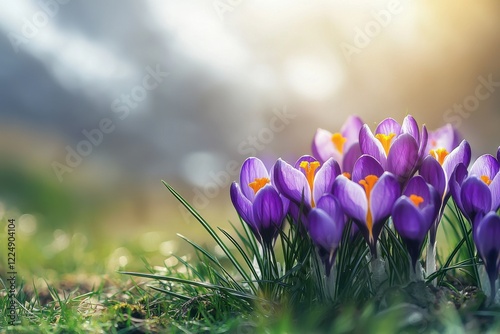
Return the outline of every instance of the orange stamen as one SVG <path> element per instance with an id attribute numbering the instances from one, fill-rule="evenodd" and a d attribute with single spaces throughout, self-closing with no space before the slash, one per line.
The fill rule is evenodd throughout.
<path id="1" fill-rule="evenodd" d="M 484 175 L 483 175 L 480 177 L 483 182 L 487 185 L 489 186 L 490 185 L 492 181 L 488 176 Z"/>
<path id="2" fill-rule="evenodd" d="M 412 194 L 409 197 L 409 198 L 417 208 L 420 204 L 424 202 L 424 199 L 420 196 Z"/>
<path id="3" fill-rule="evenodd" d="M 374 186 L 378 180 L 378 177 L 374 175 L 368 175 L 364 179 L 359 181 L 359 184 L 363 186 L 364 187 L 367 199 L 367 213 L 366 222 L 369 233 L 369 237 L 371 242 L 373 242 L 373 221 L 372 214 L 370 208 L 370 202 L 371 192 Z"/>
<path id="4" fill-rule="evenodd" d="M 359 181 L 359 185 L 360 184 L 364 187 L 366 194 L 367 198 L 369 199 L 371 195 L 371 191 L 378 180 L 378 177 L 374 175 L 369 175 L 365 177 L 365 179 Z"/>
<path id="5" fill-rule="evenodd" d="M 392 140 L 396 135 L 395 133 L 389 133 L 388 135 L 382 134 L 378 134 L 374 136 L 381 142 L 381 143 L 383 147 L 386 154 L 387 155 L 388 155 L 390 148 Z"/>
<path id="6" fill-rule="evenodd" d="M 338 152 L 342 154 L 344 145 L 347 140 L 347 138 L 343 137 L 342 134 L 338 133 L 334 133 L 331 139 L 334 145 Z"/>
<path id="7" fill-rule="evenodd" d="M 310 162 L 310 163 L 306 161 L 302 161 L 299 166 L 300 166 L 300 168 L 304 169 L 307 181 L 309 185 L 311 192 L 311 206 L 315 208 L 315 203 L 312 194 L 314 183 L 314 179 L 316 170 L 320 167 L 320 163 L 317 161 Z"/>
<path id="8" fill-rule="evenodd" d="M 442 166 L 446 157 L 449 153 L 445 148 L 437 148 L 439 149 L 434 149 L 430 150 L 429 154 L 435 158 Z"/>
<path id="9" fill-rule="evenodd" d="M 347 172 L 343 172 L 342 175 L 349 179 L 350 181 L 351 179 L 351 174 Z"/>
<path id="10" fill-rule="evenodd" d="M 252 182 L 248 184 L 253 190 L 255 194 L 268 183 L 270 183 L 270 180 L 271 179 L 263 177 L 265 178 L 254 178 L 256 179 Z"/>

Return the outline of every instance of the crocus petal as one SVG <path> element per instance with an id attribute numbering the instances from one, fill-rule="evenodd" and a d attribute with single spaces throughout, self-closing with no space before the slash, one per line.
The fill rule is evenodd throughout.
<path id="1" fill-rule="evenodd" d="M 414 138 L 408 134 L 401 134 L 393 143 L 388 155 L 387 164 L 387 170 L 400 178 L 400 180 L 409 178 L 415 170 L 418 160 L 418 145 Z"/>
<path id="2" fill-rule="evenodd" d="M 375 131 L 375 134 L 383 134 L 388 135 L 392 133 L 396 135 L 396 136 L 400 134 L 401 132 L 401 127 L 399 123 L 392 118 L 387 118 L 380 122 Z"/>
<path id="3" fill-rule="evenodd" d="M 434 223 L 440 211 L 442 200 L 442 196 L 437 192 L 433 186 L 427 183 L 423 176 L 419 175 L 411 178 L 408 182 L 403 194 L 409 198 L 413 195 L 416 195 L 421 197 L 423 201 L 418 205 L 419 213 L 425 218 L 426 228 L 430 228 L 431 224 Z"/>
<path id="4" fill-rule="evenodd" d="M 359 222 L 363 222 L 366 220 L 367 212 L 367 201 L 365 192 L 362 187 L 362 186 L 351 181 L 341 174 L 337 178 L 334 183 L 332 192 L 333 196 L 337 198 L 344 212 L 350 217 Z"/>
<path id="5" fill-rule="evenodd" d="M 384 167 L 385 167 L 387 159 L 384 149 L 380 141 L 377 139 L 375 137 L 367 125 L 365 124 L 360 131 L 359 136 L 359 142 L 361 149 L 362 154 L 368 154 L 374 157 Z"/>
<path id="6" fill-rule="evenodd" d="M 253 201 L 255 194 L 254 190 L 249 186 L 250 183 L 255 181 L 255 179 L 260 178 L 269 178 L 268 172 L 265 166 L 261 160 L 255 157 L 251 157 L 246 159 L 241 168 L 240 181 L 240 186 L 243 193 L 250 201 Z"/>
<path id="7" fill-rule="evenodd" d="M 475 175 L 479 177 L 483 176 L 483 175 L 493 179 L 499 171 L 499 164 L 497 160 L 493 156 L 489 154 L 485 154 L 476 159 L 470 170 L 469 175 Z"/>
<path id="8" fill-rule="evenodd" d="M 343 226 L 342 222 L 338 222 L 333 219 L 328 213 L 323 210 L 318 208 L 313 208 L 308 216 L 309 223 L 308 228 L 309 234 L 313 242 L 327 250 L 330 250 L 336 248 L 340 242 L 344 226 Z"/>
<path id="9" fill-rule="evenodd" d="M 379 179 L 374 186 L 371 192 L 370 201 L 370 206 L 374 224 L 374 231 L 376 223 L 384 222 L 389 216 L 395 202 L 400 195 L 400 186 L 396 178 L 392 174 L 385 172 Z"/>
<path id="10" fill-rule="evenodd" d="M 354 165 L 357 160 L 362 154 L 360 146 L 358 142 L 353 143 L 349 148 L 344 154 L 342 161 L 342 170 L 343 172 L 352 173 Z"/>
<path id="11" fill-rule="evenodd" d="M 433 226 L 435 226 L 434 223 L 439 223 L 438 217 L 442 212 L 442 198 L 439 194 L 435 189 L 435 188 L 430 185 L 428 185 L 429 196 L 429 200 L 425 204 L 421 206 L 421 213 L 424 218 L 424 221 L 428 224 L 427 229 L 429 229 Z"/>
<path id="12" fill-rule="evenodd" d="M 500 145 L 497 151 L 497 160 L 500 164 Z"/>
<path id="13" fill-rule="evenodd" d="M 498 277 L 498 272 L 500 265 L 500 255 L 499 257 L 500 248 L 498 240 L 500 239 L 500 217 L 494 212 L 490 212 L 474 226 L 474 241 L 478 250 L 479 254 L 485 263 L 486 270 L 490 280 L 491 285 L 494 286 L 494 282 Z"/>
<path id="14" fill-rule="evenodd" d="M 331 193 L 332 187 L 336 177 L 340 174 L 340 168 L 337 162 L 332 158 L 330 158 L 319 168 L 316 174 L 314 179 L 313 194 L 313 198 L 315 201 L 320 198 L 323 194 L 327 193 Z"/>
<path id="15" fill-rule="evenodd" d="M 414 204 L 412 204 L 408 197 L 402 196 L 395 204 L 392 213 L 394 226 L 396 230 L 401 236 L 406 245 L 412 261 L 413 268 L 414 269 L 420 255 L 421 246 L 430 226 L 429 222 L 426 222 L 424 218 Z"/>
<path id="16" fill-rule="evenodd" d="M 464 211 L 461 199 L 461 190 L 462 184 L 468 174 L 467 168 L 463 163 L 459 163 L 455 168 L 452 174 L 448 185 L 452 196 L 455 202 L 458 206 L 462 212 Z"/>
<path id="17" fill-rule="evenodd" d="M 424 218 L 417 207 L 413 204 L 407 196 L 401 196 L 396 202 L 392 211 L 392 218 L 396 231 L 403 237 L 414 240 L 423 241 L 428 230 L 426 227 L 430 227 L 430 224 L 424 222 Z"/>
<path id="18" fill-rule="evenodd" d="M 407 133 L 414 137 L 417 143 L 420 143 L 420 136 L 419 129 L 418 125 L 416 121 L 411 115 L 407 115 L 404 119 L 402 124 L 401 127 L 401 133 Z"/>
<path id="19" fill-rule="evenodd" d="M 241 217 L 250 227 L 256 237 L 260 240 L 260 236 L 254 222 L 253 215 L 253 211 L 252 204 L 248 198 L 244 196 L 239 186 L 236 182 L 232 182 L 230 189 L 230 194 L 231 200 L 237 212 Z"/>
<path id="20" fill-rule="evenodd" d="M 341 239 L 343 230 L 343 224 L 337 222 L 324 211 L 318 208 L 313 208 L 308 216 L 309 223 L 308 227 L 309 235 L 318 248 L 318 254 L 325 267 L 325 272 L 328 277 L 335 260 L 338 245 Z"/>
<path id="21" fill-rule="evenodd" d="M 447 181 L 446 179 L 444 170 L 436 159 L 428 155 L 424 160 L 419 170 L 419 174 L 424 178 L 426 182 L 432 185 L 438 192 L 441 197 L 443 197 L 445 193 L 447 185 Z"/>
<path id="22" fill-rule="evenodd" d="M 347 119 L 343 125 L 340 132 L 347 140 L 346 145 L 345 147 L 349 147 L 354 143 L 358 142 L 359 138 L 359 133 L 364 123 L 361 119 L 360 117 L 351 115 Z"/>
<path id="23" fill-rule="evenodd" d="M 431 222 L 429 229 L 433 228 L 433 226 L 438 226 L 435 224 L 439 224 L 440 221 L 442 217 L 443 211 L 444 206 L 442 206 L 441 198 L 435 189 L 431 187 L 432 189 L 432 196 L 434 204 L 431 208 L 431 206 L 427 207 L 422 210 L 422 214 L 426 220 Z"/>
<path id="24" fill-rule="evenodd" d="M 494 212 L 490 212 L 480 221 L 474 228 L 474 238 L 478 251 L 481 256 L 485 256 L 492 250 L 496 251 L 500 251 L 500 243 L 498 242 L 500 238 L 500 217 Z"/>
<path id="25" fill-rule="evenodd" d="M 439 148 L 443 148 L 450 152 L 458 146 L 462 140 L 461 136 L 458 131 L 449 123 L 433 131 L 429 131 L 429 138 L 426 150 L 428 152 L 433 149 Z"/>
<path id="26" fill-rule="evenodd" d="M 377 160 L 373 157 L 369 155 L 362 155 L 356 162 L 353 169 L 352 174 L 352 178 L 351 176 L 352 181 L 357 183 L 361 180 L 365 179 L 369 175 L 374 175 L 380 177 L 384 173 L 384 169 Z"/>
<path id="27" fill-rule="evenodd" d="M 418 154 L 417 169 L 419 168 L 425 156 L 427 155 L 426 148 L 428 140 L 428 133 L 427 129 L 425 125 L 423 125 L 420 137 L 420 142 L 417 141 L 418 147 Z"/>
<path id="28" fill-rule="evenodd" d="M 342 155 L 334 146 L 332 140 L 332 133 L 326 130 L 322 129 L 317 129 L 317 130 L 314 136 L 312 144 L 312 148 L 313 156 L 317 158 L 322 164 L 331 157 L 338 161 L 341 161 Z"/>
<path id="29" fill-rule="evenodd" d="M 339 202 L 332 194 L 326 194 L 321 197 L 318 201 L 316 207 L 326 212 L 336 223 L 340 224 L 345 225 L 346 221 L 345 215 Z"/>
<path id="30" fill-rule="evenodd" d="M 463 208 L 464 213 L 469 219 L 471 223 L 474 223 L 478 214 L 482 216 L 491 210 L 492 203 L 491 194 L 489 188 L 482 180 L 475 176 L 469 176 L 462 185 L 461 192 L 461 201 Z"/>
<path id="31" fill-rule="evenodd" d="M 264 242 L 270 244 L 274 238 L 276 231 L 281 227 L 285 214 L 283 211 L 283 204 L 277 191 L 270 185 L 266 185 L 256 194 L 253 206 L 253 213 L 255 224 L 261 235 Z"/>
<path id="32" fill-rule="evenodd" d="M 279 158 L 274 167 L 273 174 L 275 185 L 279 192 L 292 201 L 300 205 L 301 201 L 304 200 L 304 205 L 308 206 L 311 201 L 311 192 L 306 178 L 304 174 Z"/>
<path id="33" fill-rule="evenodd" d="M 432 200 L 428 185 L 425 179 L 420 175 L 418 175 L 411 178 L 408 182 L 403 192 L 403 194 L 409 197 L 413 194 L 423 197 L 424 202 L 421 204 L 426 205 Z"/>
<path id="34" fill-rule="evenodd" d="M 500 207 L 500 173 L 498 173 L 493 179 L 490 185 L 489 186 L 490 191 L 492 200 L 492 204 L 491 211 L 497 211 Z"/>
<path id="35" fill-rule="evenodd" d="M 445 159 L 443 163 L 443 169 L 445 172 L 448 179 L 450 178 L 453 171 L 456 166 L 460 163 L 464 164 L 467 168 L 469 166 L 471 158 L 471 149 L 469 144 L 467 141 L 463 140 L 458 147 L 451 151 Z"/>

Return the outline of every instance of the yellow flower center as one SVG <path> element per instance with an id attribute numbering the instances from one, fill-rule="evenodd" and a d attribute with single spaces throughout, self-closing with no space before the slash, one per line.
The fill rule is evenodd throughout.
<path id="1" fill-rule="evenodd" d="M 300 166 L 300 168 L 304 169 L 307 181 L 309 185 L 311 193 L 311 206 L 315 208 L 315 203 L 313 197 L 312 191 L 313 191 L 315 172 L 320 167 L 320 163 L 317 161 L 310 162 L 306 161 L 302 161 L 299 166 Z"/>
<path id="2" fill-rule="evenodd" d="M 392 140 L 396 135 L 395 133 L 389 133 L 388 135 L 382 134 L 378 134 L 374 136 L 381 142 L 381 143 L 383 147 L 386 154 L 387 155 L 388 155 L 390 148 Z"/>
<path id="3" fill-rule="evenodd" d="M 430 150 L 429 154 L 435 158 L 442 166 L 446 157 L 449 153 L 445 148 L 437 148 L 439 149 L 434 149 Z"/>
<path id="4" fill-rule="evenodd" d="M 424 199 L 420 196 L 413 194 L 412 193 L 409 197 L 409 198 L 417 208 L 420 204 L 424 202 Z"/>
<path id="5" fill-rule="evenodd" d="M 490 185 L 492 181 L 488 176 L 484 175 L 483 175 L 480 177 L 483 182 L 487 185 L 489 186 Z"/>
<path id="6" fill-rule="evenodd" d="M 369 237 L 371 242 L 373 242 L 373 220 L 371 211 L 370 206 L 370 202 L 371 192 L 374 186 L 378 180 L 378 177 L 374 175 L 368 175 L 364 179 L 359 181 L 359 184 L 363 186 L 364 187 L 367 199 L 367 212 L 366 223 L 369 233 Z"/>
<path id="7" fill-rule="evenodd" d="M 349 179 L 350 181 L 351 179 L 351 174 L 347 172 L 343 172 L 342 175 Z"/>
<path id="8" fill-rule="evenodd" d="M 270 180 L 271 179 L 263 177 L 265 178 L 254 178 L 256 179 L 252 182 L 248 184 L 250 188 L 252 188 L 255 194 L 268 183 L 270 183 Z"/>
<path id="9" fill-rule="evenodd" d="M 347 140 L 347 138 L 343 137 L 342 134 L 338 133 L 334 133 L 331 139 L 334 145 L 338 152 L 342 154 L 344 145 Z"/>

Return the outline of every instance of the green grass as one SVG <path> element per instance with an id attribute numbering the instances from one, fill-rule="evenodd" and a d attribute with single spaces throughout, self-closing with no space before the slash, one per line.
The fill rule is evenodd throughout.
<path id="1" fill-rule="evenodd" d="M 305 332 L 366 333 L 419 333 L 423 332 L 448 333 L 500 332 L 500 308 L 486 307 L 484 295 L 479 289 L 478 267 L 482 265 L 476 256 L 468 224 L 451 204 L 440 226 L 441 243 L 446 242 L 450 247 L 438 251 L 440 269 L 425 281 L 411 282 L 410 262 L 403 243 L 388 224 L 381 234 L 379 249 L 387 269 L 387 277 L 376 283 L 370 272 L 369 250 L 362 238 L 350 239 L 350 223 L 345 232 L 337 256 L 337 268 L 333 275 L 334 286 L 324 280 L 321 263 L 316 256 L 312 242 L 303 232 L 301 225 L 289 225 L 279 236 L 273 251 L 261 249 L 246 224 L 240 221 L 233 230 L 215 229 L 169 185 L 165 184 L 167 188 L 194 217 L 218 247 L 217 255 L 211 247 L 199 244 L 180 234 L 178 238 L 193 250 L 188 256 L 163 256 L 142 250 L 138 239 L 120 243 L 116 241 L 97 247 L 83 246 L 74 237 L 64 250 L 48 257 L 41 256 L 39 237 L 20 241 L 20 250 L 35 268 L 47 268 L 42 278 L 20 267 L 16 289 L 18 323 L 11 327 L 7 316 L 8 300 L 4 279 L 0 283 L 0 333 L 226 333 L 301 333 Z M 1 262 L 0 277 L 5 278 L 5 263 Z M 124 257 L 128 263 L 123 265 Z"/>

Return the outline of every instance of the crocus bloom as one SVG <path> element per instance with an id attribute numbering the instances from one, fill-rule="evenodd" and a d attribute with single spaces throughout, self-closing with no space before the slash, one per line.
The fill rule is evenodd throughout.
<path id="1" fill-rule="evenodd" d="M 316 205 L 315 201 L 319 199 L 323 194 L 331 192 L 332 186 L 336 176 L 340 174 L 340 168 L 337 162 L 332 158 L 328 159 L 323 165 L 311 156 L 302 156 L 293 167 L 284 161 L 280 159 L 276 162 L 273 171 L 274 182 L 280 194 L 291 200 L 297 206 L 303 206 L 306 215 Z"/>
<path id="2" fill-rule="evenodd" d="M 479 157 L 474 163 L 468 173 L 464 164 L 458 164 L 453 173 L 450 182 L 450 191 L 457 205 L 469 221 L 473 224 L 478 220 L 482 219 L 487 212 L 499 210 L 500 204 L 500 166 L 497 160 L 492 156 L 487 154 Z"/>
<path id="3" fill-rule="evenodd" d="M 432 225 L 435 221 L 439 211 L 441 201 L 438 192 L 420 176 L 414 176 L 409 181 L 401 197 L 395 203 L 392 212 L 392 217 L 395 229 L 402 238 L 406 245 L 412 261 L 412 265 L 414 270 L 419 257 L 421 248 L 426 235 Z"/>
<path id="4" fill-rule="evenodd" d="M 418 125 L 413 117 L 408 114 L 401 125 L 391 118 L 387 118 L 380 123 L 373 134 L 366 123 L 362 128 L 359 135 L 359 141 L 362 153 L 371 155 L 378 160 L 384 169 L 394 174 L 398 179 L 402 183 L 406 182 L 415 172 L 419 167 L 423 160 L 428 136 L 427 130 L 425 126 L 422 127 L 422 131 L 420 133 Z"/>
<path id="5" fill-rule="evenodd" d="M 312 146 L 313 155 L 321 162 L 325 162 L 330 158 L 334 158 L 334 160 L 338 162 L 341 167 L 343 172 L 351 173 L 354 163 L 361 154 L 360 148 L 358 143 L 360 130 L 364 123 L 358 116 L 349 116 L 341 128 L 340 132 L 332 133 L 323 129 L 318 129 L 313 139 Z"/>
<path id="6" fill-rule="evenodd" d="M 485 268 L 489 278 L 491 290 L 491 300 L 494 300 L 496 292 L 495 282 L 498 277 L 500 268 L 500 217 L 494 212 L 488 212 L 482 219 L 478 220 L 474 228 L 473 238 L 477 249 L 485 265 Z"/>
<path id="7" fill-rule="evenodd" d="M 363 155 L 355 163 L 351 180 L 342 175 L 338 176 L 334 183 L 332 193 L 339 201 L 344 211 L 356 224 L 370 247 L 373 257 L 377 257 L 376 250 L 376 244 L 383 225 L 391 213 L 393 205 L 400 194 L 400 186 L 395 176 L 388 172 L 385 172 L 379 162 L 369 155 Z"/>
<path id="8" fill-rule="evenodd" d="M 429 131 L 428 136 L 428 140 L 427 147 L 425 151 L 429 152 L 432 150 L 444 149 L 448 152 L 450 152 L 458 146 L 462 140 L 462 137 L 458 131 L 451 124 L 447 124 L 433 131 Z"/>
<path id="9" fill-rule="evenodd" d="M 469 165 L 471 157 L 471 148 L 467 141 L 463 140 L 459 145 L 449 152 L 447 148 L 435 146 L 435 149 L 431 149 L 429 152 L 430 155 L 425 158 L 419 170 L 420 175 L 424 178 L 426 182 L 432 185 L 439 194 L 441 199 L 440 211 L 435 223 L 431 228 L 430 239 L 431 244 L 434 244 L 437 231 L 438 224 L 441 219 L 445 207 L 450 195 L 449 188 L 450 179 L 455 168 L 458 164 L 462 164 L 466 167 Z"/>
<path id="10" fill-rule="evenodd" d="M 327 277 L 329 275 L 334 262 L 339 244 L 342 238 L 342 234 L 346 223 L 346 218 L 338 201 L 330 194 L 324 194 L 318 201 L 317 206 L 310 211 L 308 215 L 308 228 L 309 234 L 318 249 L 318 253 L 325 266 Z"/>
<path id="11" fill-rule="evenodd" d="M 262 161 L 257 158 L 251 157 L 244 162 L 241 169 L 240 178 L 240 184 L 233 182 L 230 191 L 231 199 L 236 210 L 241 217 L 250 227 L 256 238 L 263 246 L 272 247 L 282 225 L 288 209 L 288 200 L 280 196 L 278 192 L 271 183 L 271 179 L 269 174 Z"/>

